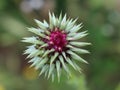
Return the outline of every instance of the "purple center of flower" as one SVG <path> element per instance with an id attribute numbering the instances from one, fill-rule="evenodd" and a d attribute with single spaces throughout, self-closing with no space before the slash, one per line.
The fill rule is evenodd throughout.
<path id="1" fill-rule="evenodd" d="M 49 36 L 49 38 L 50 38 L 48 42 L 49 46 L 48 46 L 50 49 L 53 48 L 55 49 L 55 51 L 59 52 L 63 51 L 65 46 L 66 46 L 67 42 L 66 37 L 67 36 L 66 33 L 58 28 L 56 28 L 52 31 L 51 32 Z"/>

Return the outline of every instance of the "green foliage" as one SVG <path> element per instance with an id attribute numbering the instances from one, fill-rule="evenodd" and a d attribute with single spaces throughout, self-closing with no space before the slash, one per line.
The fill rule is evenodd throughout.
<path id="1" fill-rule="evenodd" d="M 120 90 L 120 84 L 118 84 L 117 88 L 114 90 Z"/>

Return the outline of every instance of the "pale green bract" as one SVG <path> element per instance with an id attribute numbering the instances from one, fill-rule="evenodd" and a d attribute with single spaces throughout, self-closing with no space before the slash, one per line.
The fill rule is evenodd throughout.
<path id="1" fill-rule="evenodd" d="M 85 54 L 90 52 L 81 48 L 84 46 L 90 45 L 91 44 L 87 42 L 83 42 L 79 40 L 89 34 L 85 31 L 81 32 L 80 30 L 82 27 L 82 23 L 81 23 L 77 25 L 75 24 L 77 20 L 78 19 L 72 20 L 74 19 L 67 19 L 67 15 L 65 14 L 62 19 L 62 13 L 58 18 L 53 14 L 55 13 L 49 13 L 49 25 L 45 20 L 42 22 L 40 21 L 35 19 L 36 24 L 37 22 L 38 28 L 32 28 L 34 27 L 28 28 L 28 32 L 29 31 L 35 34 L 37 36 L 27 37 L 23 38 L 22 42 L 30 43 L 31 45 L 32 46 L 28 46 L 24 53 L 24 54 L 28 54 L 27 58 L 28 58 L 32 59 L 28 62 L 33 64 L 31 66 L 31 67 L 35 66 L 35 69 L 40 70 L 40 74 L 38 75 L 45 74 L 46 77 L 49 78 L 51 77 L 54 82 L 54 77 L 56 76 L 58 77 L 58 81 L 60 81 L 61 72 L 64 70 L 67 74 L 66 74 L 68 77 L 71 76 L 71 72 L 70 71 L 69 66 L 73 67 L 74 69 L 80 72 L 81 72 L 81 68 L 76 64 L 77 60 L 79 62 L 85 63 L 89 63 L 81 57 L 80 54 Z M 66 37 L 67 45 L 63 48 L 68 48 L 60 52 L 57 52 L 54 48 L 48 49 L 49 45 L 48 43 L 43 40 L 44 39 L 50 40 L 50 33 L 56 28 L 60 31 L 66 33 Z M 58 48 L 59 50 L 62 48 Z"/>

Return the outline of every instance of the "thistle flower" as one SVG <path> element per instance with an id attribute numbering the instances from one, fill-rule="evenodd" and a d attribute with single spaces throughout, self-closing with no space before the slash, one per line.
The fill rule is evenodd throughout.
<path id="1" fill-rule="evenodd" d="M 64 69 L 67 74 L 67 76 L 71 76 L 71 73 L 68 66 L 71 66 L 76 70 L 80 72 L 81 72 L 81 68 L 76 64 L 76 61 L 87 63 L 80 55 L 81 54 L 89 53 L 87 50 L 80 48 L 87 45 L 89 45 L 91 44 L 86 42 L 82 42 L 79 40 L 87 35 L 88 35 L 87 31 L 80 32 L 81 27 L 82 29 L 82 25 L 81 23 L 77 25 L 76 23 L 77 19 L 73 20 L 74 19 L 67 19 L 66 14 L 65 14 L 62 19 L 62 13 L 58 18 L 53 14 L 49 13 L 49 24 L 44 20 L 43 22 L 39 22 L 41 21 L 35 19 L 35 21 L 39 27 L 37 28 L 28 28 L 28 32 L 29 31 L 37 35 L 32 37 L 27 37 L 22 40 L 22 41 L 27 43 L 31 43 L 32 45 L 27 47 L 24 54 L 28 54 L 27 58 L 28 58 L 32 59 L 28 62 L 33 64 L 30 66 L 34 66 L 36 70 L 37 69 L 40 69 L 40 75 L 44 73 L 47 78 L 53 77 L 52 78 L 53 81 L 56 74 L 58 78 L 58 82 L 60 80 L 61 72 Z"/>

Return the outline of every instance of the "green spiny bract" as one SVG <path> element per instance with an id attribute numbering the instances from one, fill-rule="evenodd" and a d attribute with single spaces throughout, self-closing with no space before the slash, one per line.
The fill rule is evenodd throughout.
<path id="1" fill-rule="evenodd" d="M 37 36 L 23 38 L 22 42 L 30 43 L 31 45 L 32 46 L 28 46 L 24 53 L 29 55 L 26 57 L 31 59 L 29 62 L 33 64 L 30 66 L 34 66 L 35 68 L 40 70 L 40 75 L 43 74 L 48 78 L 52 77 L 52 81 L 57 73 L 58 81 L 60 81 L 61 71 L 64 69 L 68 76 L 71 76 L 71 73 L 69 69 L 68 65 L 72 66 L 74 69 L 80 72 L 81 72 L 81 68 L 76 64 L 76 61 L 87 63 L 80 55 L 81 54 L 90 53 L 87 50 L 80 48 L 87 45 L 90 45 L 91 44 L 86 42 L 82 42 L 79 40 L 87 35 L 88 35 L 87 31 L 80 32 L 81 27 L 82 29 L 82 25 L 81 23 L 77 25 L 75 24 L 77 20 L 78 19 L 72 20 L 74 19 L 67 19 L 66 15 L 66 13 L 62 19 L 62 13 L 58 18 L 53 14 L 49 13 L 49 25 L 45 20 L 42 22 L 38 20 L 35 20 L 38 26 L 38 28 L 28 28 L 28 32 L 29 31 L 35 34 Z"/>

